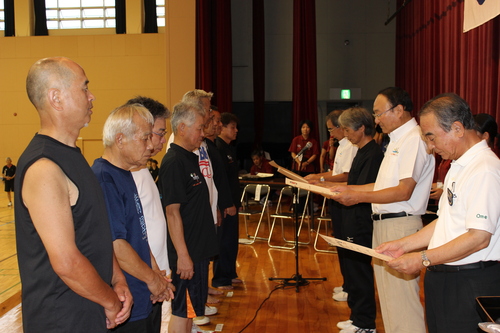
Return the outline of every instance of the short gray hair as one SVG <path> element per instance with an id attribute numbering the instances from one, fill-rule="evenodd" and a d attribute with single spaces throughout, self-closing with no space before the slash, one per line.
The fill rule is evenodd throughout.
<path id="1" fill-rule="evenodd" d="M 439 125 L 444 131 L 449 132 L 451 129 L 451 125 L 456 121 L 460 122 L 466 130 L 470 130 L 475 129 L 475 122 L 469 106 L 466 101 L 456 94 L 454 93 L 445 93 L 437 96 L 425 103 L 419 113 L 420 117 L 426 114 L 433 113 L 437 120 Z"/>
<path id="2" fill-rule="evenodd" d="M 197 103 L 181 102 L 174 106 L 173 114 L 171 120 L 171 124 L 172 130 L 175 136 L 177 133 L 178 127 L 182 122 L 187 126 L 191 126 L 194 124 L 197 115 L 204 117 L 205 116 L 205 112 L 202 107 Z"/>
<path id="3" fill-rule="evenodd" d="M 353 107 L 344 111 L 340 116 L 338 120 L 341 126 L 350 128 L 356 131 L 364 125 L 365 127 L 364 134 L 372 137 L 375 133 L 375 129 L 374 118 L 372 114 L 366 109 L 362 107 Z"/>
<path id="4" fill-rule="evenodd" d="M 122 133 L 125 137 L 132 138 L 137 130 L 137 125 L 133 120 L 134 115 L 136 114 L 143 119 L 150 125 L 154 126 L 154 119 L 151 113 L 143 106 L 139 104 L 131 104 L 127 105 L 123 105 L 113 110 L 106 120 L 103 129 L 103 144 L 105 148 L 113 146 L 117 134 Z"/>

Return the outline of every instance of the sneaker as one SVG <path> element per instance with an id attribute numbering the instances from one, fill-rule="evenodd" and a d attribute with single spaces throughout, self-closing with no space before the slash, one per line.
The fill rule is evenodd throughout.
<path id="1" fill-rule="evenodd" d="M 345 329 L 349 328 L 353 326 L 352 323 L 354 321 L 350 320 L 345 320 L 347 321 L 341 321 L 337 323 L 337 327 L 340 329 Z"/>
<path id="2" fill-rule="evenodd" d="M 348 297 L 348 293 L 343 291 L 342 292 L 335 294 L 334 293 L 332 297 L 335 301 L 344 302 L 342 301 L 347 301 Z"/>
<path id="3" fill-rule="evenodd" d="M 211 316 L 217 314 L 218 310 L 216 307 L 206 305 L 205 308 L 205 313 L 204 311 L 205 316 Z"/>
<path id="4" fill-rule="evenodd" d="M 193 323 L 191 331 L 191 333 L 199 333 L 203 331 L 197 326 L 197 325 Z"/>
<path id="5" fill-rule="evenodd" d="M 204 316 L 201 316 L 193 318 L 193 324 L 200 326 L 206 325 L 210 323 L 210 319 L 208 317 Z"/>
<path id="6" fill-rule="evenodd" d="M 351 327 L 344 329 L 341 330 L 340 333 L 376 333 L 376 329 L 368 329 L 360 328 L 354 325 L 351 325 Z"/>
<path id="7" fill-rule="evenodd" d="M 12 202 L 9 202 L 8 205 L 8 207 L 11 207 L 12 206 Z"/>
<path id="8" fill-rule="evenodd" d="M 333 293 L 335 294 L 339 293 L 343 291 L 343 288 L 344 287 L 341 286 L 333 288 Z"/>

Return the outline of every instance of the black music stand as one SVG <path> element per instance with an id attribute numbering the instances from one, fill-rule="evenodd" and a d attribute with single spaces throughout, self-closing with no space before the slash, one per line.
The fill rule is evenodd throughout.
<path id="1" fill-rule="evenodd" d="M 296 270 L 294 275 L 290 278 L 276 278 L 270 277 L 269 280 L 274 281 L 281 280 L 284 286 L 296 286 L 296 292 L 299 292 L 299 287 L 306 285 L 310 282 L 307 281 L 325 281 L 328 279 L 326 277 L 320 278 L 303 278 L 299 271 L 299 255 L 298 257 L 299 241 L 298 229 L 299 227 L 299 201 L 298 190 L 296 187 L 292 187 L 293 199 L 293 204 L 295 216 L 295 265 Z M 312 220 L 314 216 L 313 209 L 309 213 Z M 310 230 L 307 231 L 310 232 Z"/>

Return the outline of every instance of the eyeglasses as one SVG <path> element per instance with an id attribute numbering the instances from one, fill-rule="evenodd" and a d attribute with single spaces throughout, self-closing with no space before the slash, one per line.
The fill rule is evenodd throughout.
<path id="1" fill-rule="evenodd" d="M 153 132 L 151 133 L 158 135 L 160 137 L 164 137 L 167 133 L 167 131 L 164 131 L 160 133 Z"/>
<path id="2" fill-rule="evenodd" d="M 334 131 L 335 129 L 336 128 L 340 128 L 340 126 L 338 125 L 333 126 L 336 127 L 334 128 L 327 128 L 328 132 L 330 132 L 330 133 Z"/>
<path id="3" fill-rule="evenodd" d="M 380 117 L 387 112 L 388 112 L 394 109 L 397 106 L 394 106 L 389 109 L 381 113 L 377 114 L 376 115 L 374 112 L 373 117 L 376 119 Z"/>

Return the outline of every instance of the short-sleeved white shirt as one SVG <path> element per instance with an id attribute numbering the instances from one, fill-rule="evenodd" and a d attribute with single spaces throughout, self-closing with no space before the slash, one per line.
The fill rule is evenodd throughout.
<path id="1" fill-rule="evenodd" d="M 349 172 L 354 158 L 357 152 L 358 147 L 352 144 L 348 139 L 344 137 L 343 139 L 339 141 L 339 145 L 336 151 L 335 155 L 333 168 L 332 172 L 332 176 L 340 174 Z"/>
<path id="2" fill-rule="evenodd" d="M 467 257 L 448 264 L 455 265 L 462 265 L 481 261 L 500 260 L 500 161 L 483 140 L 472 147 L 456 160 L 452 162 L 444 183 L 444 192 L 439 201 L 438 218 L 433 235 L 429 244 L 429 249 L 435 248 L 447 243 L 465 233 L 470 229 L 484 230 L 492 234 L 488 247 L 474 253 Z"/>
<path id="3" fill-rule="evenodd" d="M 144 216 L 146 224 L 148 241 L 152 253 L 155 258 L 159 268 L 167 271 L 168 276 L 170 272 L 166 242 L 167 236 L 167 225 L 160 198 L 158 189 L 148 169 L 144 168 L 137 171 L 131 172 L 136 186 L 143 209 Z"/>
<path id="4" fill-rule="evenodd" d="M 414 118 L 413 118 L 389 134 L 390 140 L 378 173 L 374 188 L 375 191 L 397 186 L 402 179 L 412 178 L 417 183 L 412 194 L 408 201 L 402 201 L 386 204 L 372 204 L 373 213 L 378 214 L 404 212 L 414 215 L 421 215 L 425 214 L 433 178 L 435 163 L 435 159 L 433 155 L 428 153 L 426 145 L 422 138 L 420 128 Z"/>

